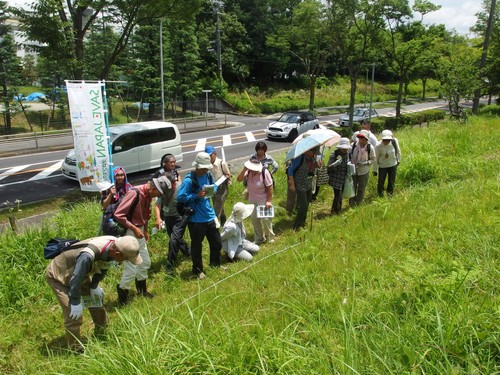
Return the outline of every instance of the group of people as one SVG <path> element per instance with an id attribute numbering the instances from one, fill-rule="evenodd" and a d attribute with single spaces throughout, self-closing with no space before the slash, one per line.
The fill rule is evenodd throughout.
<path id="1" fill-rule="evenodd" d="M 83 310 L 82 295 L 98 296 L 102 301 L 104 291 L 97 285 L 105 275 L 110 261 L 124 262 L 122 278 L 116 287 L 119 305 L 127 305 L 131 288 L 134 281 L 138 296 L 153 298 L 147 287 L 148 270 L 151 264 L 147 243 L 149 236 L 148 224 L 151 218 L 153 198 L 157 230 L 165 229 L 169 236 L 166 271 L 170 274 L 174 273 L 178 253 L 191 258 L 193 275 L 200 280 L 206 278 L 202 256 L 202 242 L 206 238 L 209 245 L 209 267 L 221 267 L 221 250 L 225 251 L 231 261 L 239 259 L 250 261 L 262 243 L 272 243 L 276 240 L 272 222 L 274 182 L 273 175 L 278 169 L 278 164 L 267 152 L 267 145 L 261 141 L 255 145 L 255 152 L 244 164 L 236 179 L 245 185 L 244 197 L 249 203 L 237 202 L 233 207 L 230 216 L 226 217 L 224 206 L 232 180 L 232 174 L 227 163 L 218 157 L 215 147 L 207 146 L 204 152 L 199 152 L 192 164 L 194 168 L 182 178 L 177 171 L 175 156 L 168 154 L 163 158 L 161 167 L 146 184 L 132 187 L 128 182 L 125 170 L 119 166 L 113 169 L 114 185 L 101 193 L 101 205 L 104 210 L 115 204 L 114 218 L 125 230 L 121 237 L 100 236 L 82 242 L 82 247 L 62 253 L 51 261 L 45 274 L 63 310 L 67 342 L 72 350 L 82 350 L 80 334 Z M 352 206 L 362 202 L 371 166 L 378 177 L 378 193 L 383 196 L 385 179 L 388 179 L 387 194 L 393 194 L 397 166 L 402 156 L 397 141 L 389 130 L 383 130 L 380 142 L 374 141 L 368 125 L 364 124 L 364 129 L 354 135 L 352 145 L 349 139 L 342 138 L 328 160 L 329 183 L 335 192 L 331 212 L 340 214 L 347 177 L 352 177 L 355 194 L 348 200 Z M 317 169 L 324 165 L 315 148 L 292 160 L 286 170 L 288 185 L 287 208 L 298 207 L 293 229 L 304 227 L 312 194 L 313 177 Z M 102 306 L 88 306 L 97 332 L 102 332 L 106 325 L 106 314 Z M 243 221 L 250 216 L 254 231 L 253 241 L 247 240 Z M 187 227 L 190 235 L 190 245 L 183 239 Z"/>
<path id="2" fill-rule="evenodd" d="M 371 168 L 373 176 L 378 176 L 377 187 L 378 194 L 381 198 L 386 190 L 388 196 L 393 196 L 397 167 L 401 160 L 401 152 L 398 141 L 389 130 L 382 130 L 380 142 L 370 130 L 370 124 L 365 121 L 362 125 L 362 130 L 354 133 L 351 141 L 347 138 L 341 138 L 335 151 L 331 153 L 328 163 L 329 185 L 333 187 L 334 197 L 331 208 L 331 214 L 340 214 L 342 207 L 343 194 L 347 187 L 346 185 L 352 182 L 351 191 L 348 197 L 350 206 L 356 206 L 362 203 L 369 178 Z M 387 179 L 387 188 L 385 186 Z"/>

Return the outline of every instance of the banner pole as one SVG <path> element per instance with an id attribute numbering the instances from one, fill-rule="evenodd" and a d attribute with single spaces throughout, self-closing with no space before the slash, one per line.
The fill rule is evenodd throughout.
<path id="1" fill-rule="evenodd" d="M 102 84 L 103 101 L 104 109 L 104 114 L 107 138 L 108 148 L 109 171 L 110 180 L 113 185 L 115 183 L 114 179 L 113 170 L 114 167 L 112 158 L 111 141 L 110 133 L 109 128 L 109 113 L 107 99 L 106 85 L 106 81 L 104 80 L 103 79 Z"/>

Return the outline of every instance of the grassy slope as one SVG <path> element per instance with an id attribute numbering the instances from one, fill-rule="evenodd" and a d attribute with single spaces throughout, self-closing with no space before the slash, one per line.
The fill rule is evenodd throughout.
<path id="1" fill-rule="evenodd" d="M 53 235 L 87 237 L 94 233 L 99 210 L 97 204 L 78 204 L 41 230 L 18 237 L 0 236 L 0 246 L 7 255 L 1 265 L 0 308 L 0 373 L 143 373 L 148 374 L 183 373 L 366 373 L 375 374 L 428 373 L 492 373 L 500 370 L 499 313 L 499 214 L 499 119 L 474 119 L 470 125 L 462 126 L 452 123 L 401 131 L 397 134 L 403 150 L 403 161 L 398 172 L 397 194 L 390 200 L 368 196 L 369 204 L 335 217 L 328 216 L 332 195 L 330 188 L 324 188 L 310 212 L 313 216 L 312 231 L 290 232 L 291 221 L 279 207 L 275 222 L 278 238 L 276 245 L 265 245 L 253 263 L 230 263 L 228 270 L 208 270 L 208 278 L 201 282 L 190 280 L 190 262 L 184 260 L 178 269 L 179 277 L 166 278 L 162 268 L 165 262 L 165 236 L 157 236 L 150 241 L 153 261 L 150 284 L 157 297 L 153 300 L 135 300 L 126 308 L 114 311 L 116 295 L 113 289 L 122 273 L 114 269 L 104 282 L 111 327 L 106 342 L 90 339 L 85 356 L 76 357 L 53 350 L 57 337 L 63 333 L 59 308 L 43 278 L 44 261 L 40 250 L 44 242 Z M 279 172 L 276 202 L 282 206 L 286 197 L 283 174 Z M 235 183 L 229 201 L 237 201 L 242 188 Z M 90 317 L 85 313 L 84 333 L 91 333 Z M 375 188 L 372 177 L 369 192 Z"/>

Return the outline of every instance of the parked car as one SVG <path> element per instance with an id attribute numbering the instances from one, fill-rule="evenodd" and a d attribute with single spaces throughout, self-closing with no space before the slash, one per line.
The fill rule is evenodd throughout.
<path id="1" fill-rule="evenodd" d="M 268 139 L 285 139 L 292 143 L 298 135 L 311 129 L 315 129 L 319 127 L 319 122 L 313 113 L 309 112 L 285 112 L 278 120 L 270 123 L 265 131 Z"/>
<path id="2" fill-rule="evenodd" d="M 167 154 L 173 154 L 179 163 L 183 160 L 181 144 L 181 138 L 177 125 L 166 122 L 151 121 L 151 122 L 132 123 L 110 127 L 109 131 L 110 135 L 112 158 L 113 165 L 123 167 L 127 173 L 132 173 L 160 167 L 162 157 Z M 77 180 L 76 154 L 73 148 L 68 153 L 63 162 L 61 167 L 61 171 L 64 176 L 70 179 Z"/>
<path id="3" fill-rule="evenodd" d="M 377 117 L 378 113 L 373 109 L 371 111 L 371 116 L 369 116 L 370 110 L 369 108 L 355 108 L 353 114 L 353 123 L 361 123 L 365 120 L 369 120 L 371 118 Z M 340 117 L 339 121 L 339 125 L 344 127 L 348 127 L 349 125 L 349 113 L 347 112 L 346 114 Z"/>

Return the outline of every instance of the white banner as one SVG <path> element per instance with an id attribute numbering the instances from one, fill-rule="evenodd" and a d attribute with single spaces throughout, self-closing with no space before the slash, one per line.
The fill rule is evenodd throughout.
<path id="1" fill-rule="evenodd" d="M 82 191 L 100 191 L 102 186 L 108 186 L 111 179 L 110 172 L 110 157 L 108 137 L 108 132 L 103 97 L 104 82 L 90 83 L 74 83 L 66 82 L 76 158 L 76 166 L 77 176 Z"/>

